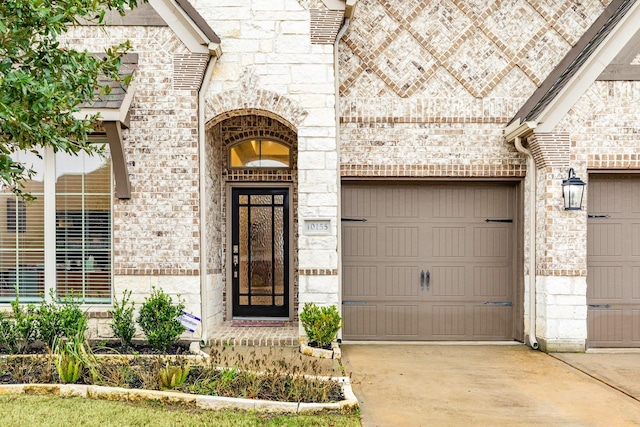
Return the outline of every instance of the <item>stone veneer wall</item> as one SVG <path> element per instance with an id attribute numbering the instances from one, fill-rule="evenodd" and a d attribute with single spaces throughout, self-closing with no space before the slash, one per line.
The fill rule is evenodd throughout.
<path id="1" fill-rule="evenodd" d="M 337 273 L 338 265 L 337 235 L 338 219 L 338 160 L 336 147 L 335 91 L 333 46 L 329 44 L 315 44 L 311 37 L 311 7 L 322 7 L 319 3 L 301 5 L 298 1 L 259 2 L 246 0 L 222 3 L 214 0 L 202 0 L 192 3 L 221 38 L 222 54 L 215 67 L 207 96 L 206 120 L 209 128 L 225 119 L 241 115 L 253 115 L 273 118 L 289 127 L 297 136 L 297 193 L 292 196 L 297 199 L 296 224 L 298 267 L 297 271 L 299 291 L 296 306 L 308 301 L 320 303 L 339 303 L 340 291 Z M 301 229 L 305 218 L 332 218 L 332 231 L 328 236 L 305 236 Z M 238 173 L 225 175 L 224 180 L 233 181 L 240 178 Z M 269 180 L 278 180 L 278 176 L 267 176 Z"/>
<path id="2" fill-rule="evenodd" d="M 173 296 L 179 293 L 186 303 L 186 310 L 197 316 L 201 315 L 200 283 L 199 212 L 199 177 L 197 123 L 197 91 L 184 82 L 185 74 L 179 64 L 191 54 L 168 27 L 151 27 L 114 26 L 105 28 L 91 27 L 70 28 L 66 41 L 69 45 L 93 52 L 102 52 L 107 47 L 130 39 L 133 52 L 139 55 L 138 67 L 135 73 L 136 91 L 132 102 L 130 128 L 124 131 L 124 148 L 130 176 L 132 193 L 130 200 L 113 200 L 113 240 L 114 296 L 120 299 L 125 288 L 132 291 L 132 300 L 139 304 L 148 296 L 154 286 Z M 107 319 L 95 312 L 91 324 L 91 334 L 104 338 L 112 336 Z M 186 336 L 200 338 L 197 332 Z M 95 305 L 92 310 L 107 310 Z M 196 66 L 193 73 L 200 73 Z M 181 81 L 174 81 L 177 74 Z"/>

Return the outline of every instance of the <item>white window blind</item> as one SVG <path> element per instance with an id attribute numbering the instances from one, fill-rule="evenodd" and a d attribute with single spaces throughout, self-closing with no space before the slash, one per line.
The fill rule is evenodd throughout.
<path id="1" fill-rule="evenodd" d="M 83 153 L 75 156 L 47 151 L 47 155 L 39 157 L 31 153 L 15 153 L 11 156 L 36 171 L 35 175 L 25 183 L 25 190 L 37 198 L 34 202 L 25 202 L 5 189 L 0 189 L 0 303 L 10 302 L 18 295 L 21 302 L 38 302 L 53 288 L 58 297 L 74 296 L 86 303 L 107 303 L 111 302 L 112 262 L 111 230 L 112 184 L 110 159 L 107 151 L 106 156 L 88 156 Z M 44 191 L 46 175 L 48 190 Z"/>
<path id="2" fill-rule="evenodd" d="M 83 153 L 76 157 L 57 152 L 55 161 L 56 167 L 56 202 L 55 206 L 56 224 L 56 280 L 58 297 L 72 296 L 80 298 L 87 302 L 109 302 L 111 297 L 111 260 L 112 256 L 111 237 L 111 167 L 109 157 L 89 156 Z"/>
<path id="3" fill-rule="evenodd" d="M 45 292 L 44 271 L 44 210 L 43 193 L 44 161 L 35 154 L 26 152 L 12 154 L 13 159 L 24 164 L 36 172 L 32 179 L 26 181 L 24 190 L 32 194 L 37 199 L 32 202 L 25 202 L 6 189 L 0 190 L 0 302 L 7 302 L 13 300 L 17 294 L 22 302 L 33 302 L 41 300 Z"/>

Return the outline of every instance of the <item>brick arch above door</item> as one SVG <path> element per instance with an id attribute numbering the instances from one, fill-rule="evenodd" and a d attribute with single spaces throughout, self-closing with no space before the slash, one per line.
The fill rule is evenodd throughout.
<path id="1" fill-rule="evenodd" d="M 293 100 L 275 92 L 259 89 L 252 89 L 245 91 L 239 89 L 220 93 L 207 100 L 205 114 L 207 126 L 209 128 L 224 120 L 232 117 L 249 115 L 253 114 L 273 118 L 288 126 L 292 131 L 296 131 L 309 113 Z"/>

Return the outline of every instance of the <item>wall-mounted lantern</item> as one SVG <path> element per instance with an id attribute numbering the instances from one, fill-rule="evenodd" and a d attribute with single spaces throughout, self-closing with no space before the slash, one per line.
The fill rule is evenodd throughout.
<path id="1" fill-rule="evenodd" d="M 573 168 L 569 169 L 568 179 L 563 180 L 562 184 L 564 203 L 564 210 L 582 210 L 582 200 L 586 183 L 576 176 Z"/>

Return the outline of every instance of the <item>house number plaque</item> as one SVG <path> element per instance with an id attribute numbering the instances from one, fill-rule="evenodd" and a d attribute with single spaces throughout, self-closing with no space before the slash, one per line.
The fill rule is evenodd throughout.
<path id="1" fill-rule="evenodd" d="M 305 219 L 304 221 L 303 230 L 304 234 L 311 235 L 331 235 L 331 219 Z"/>

